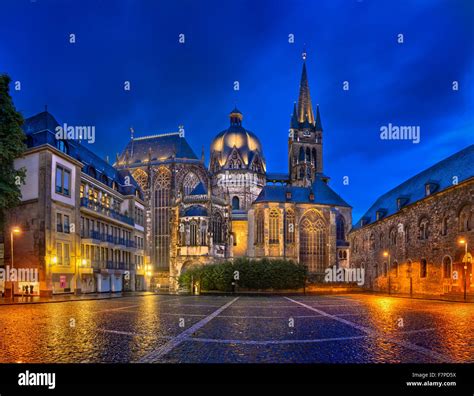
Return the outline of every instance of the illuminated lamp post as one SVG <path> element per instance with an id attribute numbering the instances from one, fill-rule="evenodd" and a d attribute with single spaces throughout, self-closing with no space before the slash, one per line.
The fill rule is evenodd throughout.
<path id="1" fill-rule="evenodd" d="M 468 265 L 467 267 L 468 261 L 468 244 L 467 239 L 462 238 L 459 240 L 459 244 L 465 246 L 465 253 L 463 261 L 462 261 L 464 264 L 463 269 L 464 267 L 464 301 L 468 300 L 467 299 L 467 271 Z"/>

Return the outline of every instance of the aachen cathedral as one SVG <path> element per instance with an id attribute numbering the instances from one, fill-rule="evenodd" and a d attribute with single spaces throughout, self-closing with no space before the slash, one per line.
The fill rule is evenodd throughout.
<path id="1" fill-rule="evenodd" d="M 264 150 L 257 134 L 246 128 L 243 115 L 236 107 L 229 113 L 229 126 L 216 135 L 210 146 L 209 167 L 205 166 L 204 150 L 199 158 L 187 142 L 182 127 L 178 132 L 139 137 L 132 137 L 114 165 L 116 169 L 129 172 L 141 188 L 146 206 L 145 236 L 148 256 L 155 274 L 153 283 L 160 286 L 169 284 L 172 289 L 176 288 L 178 275 L 191 266 L 208 264 L 234 257 L 247 256 L 253 258 L 284 258 L 294 260 L 306 265 L 311 274 L 323 274 L 326 268 L 335 264 L 348 267 L 349 247 L 346 237 L 352 223 L 351 208 L 328 184 L 329 178 L 324 172 L 323 149 L 324 132 L 319 107 L 313 108 L 307 75 L 306 56 L 304 52 L 298 101 L 294 103 L 288 138 L 288 173 L 272 173 L 267 171 Z"/>

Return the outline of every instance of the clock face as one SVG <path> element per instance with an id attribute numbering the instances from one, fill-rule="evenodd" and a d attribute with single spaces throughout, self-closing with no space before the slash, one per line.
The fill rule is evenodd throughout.
<path id="1" fill-rule="evenodd" d="M 306 137 L 311 135 L 311 132 L 308 130 L 304 130 L 303 132 L 303 136 L 304 136 Z"/>

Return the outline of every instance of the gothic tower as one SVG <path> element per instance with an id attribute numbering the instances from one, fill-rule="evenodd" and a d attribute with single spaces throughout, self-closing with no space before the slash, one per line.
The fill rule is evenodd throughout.
<path id="1" fill-rule="evenodd" d="M 291 120 L 288 144 L 289 156 L 289 171 L 291 184 L 297 186 L 310 186 L 315 179 L 316 174 L 321 174 L 323 170 L 322 151 L 322 125 L 319 110 L 319 106 L 316 107 L 316 117 L 314 114 L 311 100 L 306 68 L 306 54 L 304 51 L 302 55 L 303 61 L 303 67 L 300 85 L 298 103 L 295 103 Z"/>

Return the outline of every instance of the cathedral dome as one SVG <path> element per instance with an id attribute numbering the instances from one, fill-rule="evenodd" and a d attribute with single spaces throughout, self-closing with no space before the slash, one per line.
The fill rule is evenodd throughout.
<path id="1" fill-rule="evenodd" d="M 211 167 L 214 171 L 216 168 L 233 169 L 252 169 L 265 173 L 265 162 L 261 142 L 255 134 L 242 126 L 243 115 L 236 107 L 230 114 L 230 127 L 219 133 L 213 140 L 211 144 Z"/>

